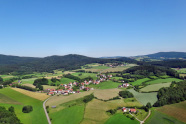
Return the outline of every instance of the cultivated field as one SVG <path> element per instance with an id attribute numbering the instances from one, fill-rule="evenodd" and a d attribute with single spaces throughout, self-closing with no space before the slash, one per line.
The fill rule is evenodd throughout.
<path id="1" fill-rule="evenodd" d="M 98 98 L 99 99 L 107 100 L 112 98 L 116 96 L 118 96 L 119 91 L 121 91 L 121 89 L 114 88 L 116 89 L 107 89 L 101 90 L 97 89 L 99 90 L 94 90 L 94 96 Z"/>
<path id="2" fill-rule="evenodd" d="M 148 84 L 153 84 L 162 83 L 166 83 L 174 81 L 179 82 L 177 81 L 182 81 L 182 80 L 175 78 L 169 78 L 165 79 L 158 79 L 147 82 L 145 83 Z"/>
<path id="3" fill-rule="evenodd" d="M 186 74 L 186 68 L 182 68 L 178 70 L 174 68 L 178 73 Z"/>
<path id="4" fill-rule="evenodd" d="M 78 93 L 69 95 L 67 96 L 59 95 L 61 96 L 56 96 L 52 97 L 49 101 L 46 102 L 46 106 L 59 106 L 61 104 L 71 101 L 76 99 L 81 98 L 94 92 L 93 91 L 92 89 L 91 91 Z"/>
<path id="5" fill-rule="evenodd" d="M 152 115 L 150 117 L 146 122 L 146 124 L 184 124 L 184 123 L 177 120 L 171 117 L 161 113 L 162 112 L 154 111 L 153 111 Z"/>
<path id="6" fill-rule="evenodd" d="M 5 95 L 0 93 L 0 103 L 11 104 L 17 104 L 21 105 L 21 103 L 13 99 L 12 99 L 9 97 Z"/>
<path id="7" fill-rule="evenodd" d="M 144 106 L 134 98 L 124 98 L 124 106 L 126 107 L 137 106 L 139 107 Z"/>
<path id="8" fill-rule="evenodd" d="M 8 107 L 12 106 L 14 107 L 16 116 L 20 119 L 21 123 L 26 124 L 47 124 L 47 120 L 42 106 L 42 101 L 38 100 L 23 94 L 14 90 L 10 88 L 5 88 L 0 90 L 0 93 L 11 99 L 14 99 L 12 100 L 19 102 L 17 103 L 22 103 L 20 104 L 14 104 L 14 102 L 13 102 L 10 104 L 0 103 L 0 106 L 5 106 L 3 107 L 10 108 Z M 24 105 L 32 105 L 33 109 L 33 111 L 29 113 L 24 113 L 23 114 L 22 109 Z"/>
<path id="9" fill-rule="evenodd" d="M 178 74 L 181 76 L 186 76 L 186 74 Z"/>
<path id="10" fill-rule="evenodd" d="M 96 89 L 111 89 L 116 88 L 120 85 L 123 83 L 121 83 L 110 81 L 104 81 L 106 82 L 101 82 L 101 83 L 97 85 L 92 84 L 88 87 L 92 87 Z"/>
<path id="11" fill-rule="evenodd" d="M 45 93 L 41 93 L 33 92 L 26 90 L 18 88 L 11 88 L 14 90 L 23 94 L 31 97 L 39 100 L 43 101 L 49 97 L 50 96 Z"/>
<path id="12" fill-rule="evenodd" d="M 37 87 L 32 84 L 23 84 L 23 86 L 27 86 L 32 88 L 36 88 Z"/>
<path id="13" fill-rule="evenodd" d="M 142 104 L 145 105 L 149 102 L 153 105 L 157 100 L 157 93 L 153 92 L 154 93 L 141 93 L 134 91 L 136 90 L 130 89 L 127 91 L 131 91 L 129 92 L 133 93 L 134 97 Z"/>
<path id="14" fill-rule="evenodd" d="M 169 87 L 171 83 L 158 83 L 160 84 L 155 84 L 149 85 L 139 90 L 142 92 L 147 92 L 154 91 L 158 91 L 160 88 L 165 87 Z"/>
<path id="15" fill-rule="evenodd" d="M 166 105 L 162 107 L 160 107 L 157 109 L 155 109 L 166 114 L 173 117 L 186 123 L 186 101 L 183 102 L 170 105 Z"/>
<path id="16" fill-rule="evenodd" d="M 60 83 L 62 84 L 66 84 L 72 82 L 76 81 L 75 80 L 67 78 L 61 78 L 60 81 L 61 79 Z"/>
<path id="17" fill-rule="evenodd" d="M 75 72 L 77 73 L 72 73 L 72 75 L 77 76 L 82 79 L 90 76 L 91 77 L 95 80 L 97 79 L 96 75 L 98 74 L 91 73 L 87 73 Z"/>
<path id="18" fill-rule="evenodd" d="M 44 90 L 49 89 L 57 89 L 57 86 L 52 86 L 46 85 L 42 85 Z"/>
<path id="19" fill-rule="evenodd" d="M 120 113 L 116 114 L 112 116 L 107 120 L 105 124 L 139 124 L 139 122 L 135 120 L 132 120 L 128 118 L 124 115 Z"/>

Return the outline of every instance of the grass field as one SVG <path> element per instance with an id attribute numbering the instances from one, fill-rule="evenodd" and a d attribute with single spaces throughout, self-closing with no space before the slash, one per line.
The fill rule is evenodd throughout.
<path id="1" fill-rule="evenodd" d="M 178 70 L 177 70 L 174 68 L 178 73 L 186 74 L 186 68 L 182 68 Z"/>
<path id="2" fill-rule="evenodd" d="M 177 120 L 171 117 L 161 113 L 162 112 L 154 111 L 153 111 L 151 116 L 150 117 L 146 122 L 146 124 L 184 124 L 184 123 Z"/>
<path id="3" fill-rule="evenodd" d="M 50 116 L 51 119 L 52 117 L 52 124 L 79 124 L 83 118 L 84 112 L 84 105 L 78 106 L 80 105 L 76 106 L 78 105 L 70 107 L 69 107 L 62 110 L 58 111 L 54 113 L 49 114 Z"/>
<path id="4" fill-rule="evenodd" d="M 22 79 L 21 82 L 22 80 L 22 84 L 33 84 L 34 82 L 37 78 L 31 78 L 27 79 Z"/>
<path id="5" fill-rule="evenodd" d="M 14 90 L 10 88 L 5 88 L 0 90 L 0 93 L 11 99 L 13 99 L 13 100 L 18 102 L 22 104 L 21 105 L 15 104 L 14 103 L 10 104 L 0 103 L 0 106 L 5 106 L 7 108 L 11 106 L 13 106 L 15 108 L 15 112 L 17 116 L 23 124 L 47 124 L 47 120 L 42 106 L 42 101 L 35 99 L 31 97 L 25 95 Z M 33 109 L 33 111 L 29 113 L 23 113 L 22 111 L 22 107 L 25 105 L 32 105 Z"/>
<path id="6" fill-rule="evenodd" d="M 30 91 L 18 88 L 11 88 L 14 90 L 28 96 L 39 100 L 43 101 L 49 97 L 50 96 L 45 93 L 32 92 Z"/>
<path id="7" fill-rule="evenodd" d="M 123 83 L 119 83 L 111 81 L 104 81 L 106 82 L 101 82 L 101 83 L 97 85 L 92 84 L 88 87 L 92 87 L 96 89 L 109 89 L 116 88 Z"/>
<path id="8" fill-rule="evenodd" d="M 61 79 L 60 83 L 62 84 L 66 84 L 72 82 L 76 81 L 75 80 L 67 78 L 61 78 L 60 81 Z"/>
<path id="9" fill-rule="evenodd" d="M 121 77 L 112 77 L 111 79 L 119 80 L 120 79 L 124 79 Z"/>
<path id="10" fill-rule="evenodd" d="M 134 86 L 136 85 L 140 85 L 144 82 L 152 79 L 146 78 L 142 78 L 144 79 L 140 79 L 130 83 L 131 84 Z"/>
<path id="11" fill-rule="evenodd" d="M 20 105 L 23 104 L 15 100 L 10 98 L 11 97 L 7 97 L 7 96 L 0 93 L 0 103 L 12 104 L 16 104 Z"/>
<path id="12" fill-rule="evenodd" d="M 160 107 L 157 109 L 155 109 L 166 114 L 173 117 L 186 123 L 186 101 L 183 102 L 170 105 L 166 105 L 162 107 Z"/>
<path id="13" fill-rule="evenodd" d="M 186 74 L 178 74 L 181 76 L 186 76 Z"/>
<path id="14" fill-rule="evenodd" d="M 122 114 L 121 113 L 117 113 L 119 114 L 116 114 L 110 117 L 105 123 L 106 124 L 139 124 L 139 122 L 135 120 L 130 120 L 132 119 L 128 118 Z"/>
<path id="15" fill-rule="evenodd" d="M 179 82 L 177 81 L 182 81 L 182 80 L 175 78 L 169 78 L 165 79 L 158 79 L 147 82 L 145 83 L 148 84 L 153 84 L 162 83 L 166 83 L 174 81 Z"/>
<path id="16" fill-rule="evenodd" d="M 77 73 L 73 73 L 72 75 L 77 76 L 82 79 L 90 76 L 91 77 L 95 80 L 97 79 L 96 74 L 92 73 L 87 73 L 75 72 Z M 81 74 L 80 76 L 78 75 Z"/>
<path id="17" fill-rule="evenodd" d="M 121 91 L 121 89 L 116 88 L 114 89 L 107 89 L 101 90 L 97 89 L 99 90 L 94 90 L 94 96 L 98 98 L 99 99 L 107 100 L 112 98 L 116 96 L 118 96 L 119 91 Z"/>
<path id="18" fill-rule="evenodd" d="M 124 106 L 126 107 L 137 106 L 139 107 L 144 106 L 134 98 L 124 98 Z"/>
<path id="19" fill-rule="evenodd" d="M 158 83 L 160 84 L 155 84 L 149 85 L 141 89 L 140 90 L 140 91 L 145 92 L 154 91 L 158 91 L 160 88 L 165 87 L 169 87 L 171 83 Z"/>
<path id="20" fill-rule="evenodd" d="M 132 94 L 133 92 L 134 97 L 142 104 L 145 105 L 149 102 L 153 105 L 157 100 L 157 93 L 153 92 L 154 93 L 141 93 L 137 92 L 133 89 L 129 89 L 128 92 L 129 90 Z"/>

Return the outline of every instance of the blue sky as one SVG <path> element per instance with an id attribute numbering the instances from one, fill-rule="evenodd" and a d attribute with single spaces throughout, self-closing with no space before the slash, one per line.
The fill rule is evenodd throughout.
<path id="1" fill-rule="evenodd" d="M 93 57 L 112 56 L 128 56 L 141 55 L 164 51 L 177 51 L 186 52 L 186 0 L 0 0 L 0 46 L 1 44 L 0 54 L 39 57 L 43 57 L 53 55 L 79 54 Z"/>

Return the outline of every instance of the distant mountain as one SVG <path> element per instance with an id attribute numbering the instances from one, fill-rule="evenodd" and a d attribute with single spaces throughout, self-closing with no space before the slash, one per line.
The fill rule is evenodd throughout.
<path id="1" fill-rule="evenodd" d="M 122 58 L 124 56 L 111 56 L 109 57 L 101 57 L 99 58 L 106 59 L 113 59 Z"/>
<path id="2" fill-rule="evenodd" d="M 186 60 L 186 52 L 158 52 L 158 53 L 146 55 L 144 56 L 147 56 L 151 58 L 162 58 L 169 59 L 174 58 L 178 59 L 181 58 L 185 58 Z"/>
<path id="3" fill-rule="evenodd" d="M 0 74 L 10 73 L 11 72 L 15 72 L 18 74 L 28 73 L 37 72 L 54 72 L 52 71 L 56 69 L 71 70 L 76 69 L 80 69 L 82 65 L 93 63 L 99 63 L 101 64 L 113 62 L 127 62 L 134 63 L 137 61 L 129 58 L 126 58 L 126 57 L 115 59 L 109 59 L 93 58 L 80 55 L 72 54 L 68 54 L 70 55 L 60 56 L 51 56 L 43 58 L 39 58 L 25 57 L 12 56 L 0 55 L 0 63 L 1 61 L 0 68 Z"/>

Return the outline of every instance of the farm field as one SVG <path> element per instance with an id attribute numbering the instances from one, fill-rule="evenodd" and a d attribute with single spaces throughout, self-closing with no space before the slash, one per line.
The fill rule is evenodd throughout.
<path id="1" fill-rule="evenodd" d="M 49 97 L 50 96 L 45 93 L 39 93 L 26 90 L 18 88 L 11 88 L 14 90 L 28 96 L 39 100 L 43 101 Z"/>
<path id="2" fill-rule="evenodd" d="M 93 91 L 92 89 L 91 91 L 78 93 L 69 95 L 67 96 L 59 95 L 61 96 L 53 96 L 50 100 L 46 102 L 46 106 L 51 106 L 49 107 L 54 106 L 59 106 L 61 104 L 71 101 L 76 99 L 81 98 L 94 92 Z"/>
<path id="3" fill-rule="evenodd" d="M 15 108 L 15 112 L 17 116 L 20 120 L 22 123 L 27 124 L 47 124 L 47 120 L 42 106 L 42 101 L 35 99 L 31 97 L 25 95 L 14 90 L 10 88 L 5 88 L 0 90 L 0 93 L 11 99 L 20 103 L 22 104 L 14 104 L 14 102 L 13 102 L 10 104 L 0 103 L 0 106 L 5 106 L 3 107 L 10 108 L 8 107 L 13 106 Z M 25 105 L 32 105 L 33 109 L 33 111 L 29 113 L 23 113 L 22 111 L 22 107 Z M 9 102 L 11 102 L 10 100 Z"/>
<path id="4" fill-rule="evenodd" d="M 31 88 L 35 88 L 37 87 L 32 84 L 21 84 L 24 86 L 33 87 Z"/>
<path id="5" fill-rule="evenodd" d="M 130 120 L 132 119 L 128 118 L 122 114 L 121 113 L 117 113 L 119 114 L 116 114 L 110 117 L 105 123 L 106 124 L 139 124 L 139 122 L 135 120 Z"/>
<path id="6" fill-rule="evenodd" d="M 49 89 L 57 89 L 57 86 L 52 86 L 46 85 L 42 85 L 44 90 Z"/>
<path id="7" fill-rule="evenodd" d="M 15 77 L 17 76 L 9 75 L 0 75 L 1 78 L 2 76 L 3 80 L 7 80 Z"/>
<path id="8" fill-rule="evenodd" d="M 146 84 L 153 84 L 162 83 L 166 83 L 174 81 L 178 82 L 179 81 L 183 81 L 181 79 L 173 78 L 168 78 L 166 79 L 158 79 L 146 82 Z"/>
<path id="9" fill-rule="evenodd" d="M 23 104 L 15 100 L 10 98 L 11 97 L 7 97 L 7 96 L 0 93 L 0 103 L 12 104 L 16 104 L 20 105 Z"/>
<path id="10" fill-rule="evenodd" d="M 114 89 L 108 89 L 98 90 L 100 89 L 94 90 L 94 96 L 98 98 L 99 99 L 107 100 L 112 98 L 118 96 L 119 91 L 121 91 L 121 89 L 116 88 Z"/>
<path id="11" fill-rule="evenodd" d="M 84 105 L 78 105 L 70 107 L 64 109 L 50 114 L 49 112 L 50 118 L 52 118 L 52 124 L 79 124 L 83 118 L 84 112 Z"/>
<path id="12" fill-rule="evenodd" d="M 76 81 L 75 80 L 67 78 L 61 78 L 59 83 L 58 81 L 58 83 L 62 84 L 66 84 L 72 82 Z"/>
<path id="13" fill-rule="evenodd" d="M 152 79 L 146 78 L 142 78 L 144 79 L 140 79 L 130 83 L 131 84 L 134 86 L 136 85 L 140 85 L 144 82 Z"/>
<path id="14" fill-rule="evenodd" d="M 180 68 L 178 71 L 176 68 L 172 68 L 174 69 L 179 73 L 186 74 L 186 68 Z"/>
<path id="15" fill-rule="evenodd" d="M 186 123 L 186 101 L 183 102 L 170 105 L 166 105 L 162 107 L 157 108 L 156 110 L 166 114 L 175 118 Z"/>
<path id="16" fill-rule="evenodd" d="M 181 76 L 186 76 L 186 74 L 178 74 Z"/>
<path id="17" fill-rule="evenodd" d="M 158 83 L 160 84 L 155 84 L 149 85 L 139 90 L 142 92 L 148 92 L 153 91 L 157 91 L 161 88 L 164 87 L 168 87 L 172 84 L 170 83 Z"/>
<path id="18" fill-rule="evenodd" d="M 97 79 L 96 75 L 98 74 L 91 73 L 87 73 L 75 72 L 77 73 L 72 73 L 72 75 L 77 76 L 82 79 L 90 76 L 91 77 L 95 80 Z M 80 74 L 81 74 L 81 75 L 80 76 Z"/>
<path id="19" fill-rule="evenodd" d="M 124 98 L 124 106 L 126 107 L 137 106 L 139 107 L 144 106 L 134 98 Z"/>
<path id="20" fill-rule="evenodd" d="M 145 105 L 149 102 L 153 105 L 157 100 L 157 93 L 153 92 L 154 93 L 141 93 L 137 92 L 133 89 L 128 89 L 129 92 L 130 90 L 131 94 L 132 92 L 134 96 L 141 104 Z"/>
<path id="21" fill-rule="evenodd" d="M 184 123 L 175 119 L 171 117 L 161 113 L 162 112 L 154 111 L 153 112 L 149 119 L 147 119 L 146 124 L 184 124 Z"/>
<path id="22" fill-rule="evenodd" d="M 120 79 L 124 79 L 121 77 L 112 77 L 111 79 L 119 80 Z"/>
<path id="23" fill-rule="evenodd" d="M 97 85 L 91 84 L 90 87 L 92 87 L 96 89 L 109 89 L 116 88 L 123 83 L 119 83 L 111 81 L 104 81 L 106 82 L 101 82 L 101 83 Z"/>

